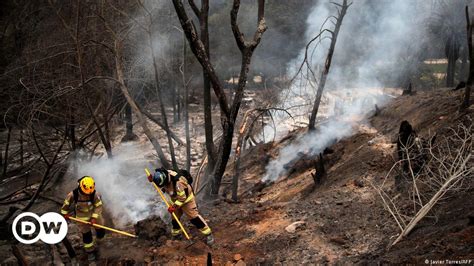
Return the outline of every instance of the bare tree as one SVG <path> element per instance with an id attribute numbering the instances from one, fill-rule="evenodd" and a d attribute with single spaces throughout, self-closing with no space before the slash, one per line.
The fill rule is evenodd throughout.
<path id="1" fill-rule="evenodd" d="M 321 99 L 326 82 L 329 72 L 337 40 L 338 35 L 342 24 L 342 22 L 347 10 L 352 3 L 347 4 L 347 0 L 343 0 L 342 5 L 337 3 L 332 3 L 336 6 L 338 14 L 337 18 L 335 17 L 331 17 L 328 19 L 336 18 L 335 26 L 334 30 L 327 30 L 330 34 L 331 41 L 327 56 L 325 62 L 324 68 L 320 76 L 316 97 L 314 102 L 309 121 L 308 130 L 315 130 L 315 124 L 318 111 L 320 105 Z M 321 33 L 309 42 L 306 49 L 308 49 L 308 45 L 319 38 L 320 38 Z M 307 57 L 304 59 L 307 60 Z"/>
<path id="2" fill-rule="evenodd" d="M 155 53 L 154 46 L 155 48 L 153 34 L 151 30 L 151 27 L 153 23 L 153 17 L 143 4 L 139 0 L 138 2 L 145 11 L 148 16 L 149 21 L 146 30 L 147 36 L 148 34 L 149 45 L 151 53 L 153 64 L 155 83 L 155 87 L 160 106 L 164 128 L 167 136 L 170 154 L 172 162 L 172 166 L 176 169 L 178 168 L 175 155 L 173 142 L 171 136 L 167 117 L 166 113 L 166 109 L 164 105 L 161 89 L 159 77 L 158 65 L 157 60 Z"/>
<path id="3" fill-rule="evenodd" d="M 456 63 L 460 55 L 460 45 L 459 41 L 460 41 L 453 33 L 446 41 L 445 50 L 445 54 L 448 60 L 447 68 L 446 73 L 446 86 L 449 87 L 453 87 L 454 85 L 454 81 L 456 69 Z"/>
<path id="4" fill-rule="evenodd" d="M 29 210 L 34 204 L 40 195 L 40 194 L 45 188 L 47 184 L 52 177 L 53 173 L 61 172 L 65 173 L 64 157 L 61 158 L 61 153 L 62 153 L 66 138 L 66 134 L 65 134 L 57 147 L 53 147 L 54 151 L 50 150 L 46 148 L 42 148 L 34 131 L 38 129 L 33 129 L 29 132 L 31 132 L 34 144 L 41 158 L 45 165 L 45 169 L 40 182 L 33 195 L 29 199 L 28 203 L 24 206 L 21 206 L 21 210 L 24 212 Z M 9 219 L 20 209 L 20 207 L 16 206 L 11 206 L 8 213 L 5 214 L 0 220 L 0 228 L 4 227 Z M 52 145 L 49 142 L 48 146 Z M 23 192 L 26 189 L 22 189 Z M 10 194 L 11 196 L 15 194 Z"/>
<path id="5" fill-rule="evenodd" d="M 125 97 L 128 103 L 137 115 L 138 120 L 143 129 L 145 134 L 152 144 L 156 151 L 161 163 L 164 167 L 169 168 L 170 166 L 169 162 L 164 154 L 160 144 L 149 128 L 146 120 L 140 110 L 136 102 L 131 95 L 128 88 L 125 83 L 124 73 L 123 73 L 122 50 L 122 45 L 121 40 L 116 37 L 114 47 L 115 59 L 116 63 L 115 65 L 116 69 L 117 81 L 120 85 L 120 89 Z"/>
<path id="6" fill-rule="evenodd" d="M 186 54 L 187 48 L 186 37 L 183 32 L 183 50 L 182 57 L 183 61 L 181 66 L 180 71 L 182 75 L 182 79 L 184 90 L 184 119 L 185 127 L 186 149 L 186 163 L 185 167 L 188 172 L 190 171 L 191 163 L 191 143 L 189 125 L 189 100 L 188 83 L 186 80 Z"/>
<path id="7" fill-rule="evenodd" d="M 138 0 L 137 3 L 140 7 L 145 13 L 147 18 L 147 23 L 143 24 L 136 19 L 131 16 L 126 12 L 118 8 L 111 3 L 109 3 L 112 8 L 120 14 L 125 17 L 131 20 L 137 26 L 146 33 L 148 40 L 148 46 L 151 50 L 151 54 L 153 67 L 153 71 L 155 86 L 155 90 L 159 101 L 162 121 L 160 122 L 152 118 L 151 114 L 146 114 L 149 118 L 153 120 L 158 124 L 165 130 L 168 141 L 169 149 L 173 168 L 178 168 L 176 160 L 175 152 L 173 143 L 172 138 L 178 139 L 177 137 L 173 137 L 174 134 L 171 130 L 168 123 L 168 119 L 166 113 L 166 109 L 163 101 L 161 85 L 157 59 L 154 48 L 154 38 L 152 30 L 152 26 L 154 22 L 152 14 L 142 2 Z M 145 112 L 144 108 L 140 107 L 135 101 L 135 106 L 137 107 L 137 111 Z M 168 162 L 164 163 L 162 159 L 159 154 L 160 160 L 165 167 L 170 167 Z M 123 41 L 119 41 L 119 46 L 121 47 Z M 156 145 L 155 151 L 157 147 Z M 123 68 L 122 73 L 123 75 Z"/>
<path id="8" fill-rule="evenodd" d="M 458 80 L 464 80 L 466 60 L 467 60 L 467 50 L 463 40 L 464 33 L 462 25 L 464 24 L 463 17 L 458 13 L 462 11 L 464 5 L 463 1 L 456 1 L 440 0 L 438 1 L 433 1 L 433 12 L 427 20 L 427 33 L 430 35 L 428 39 L 430 46 L 435 46 L 437 50 L 444 50 L 444 53 L 447 59 L 446 74 L 446 87 L 454 87 L 455 83 L 456 69 L 457 60 L 462 56 L 462 63 L 460 71 L 458 71 Z"/>
<path id="9" fill-rule="evenodd" d="M 246 41 L 237 23 L 237 17 L 240 5 L 240 0 L 234 0 L 231 12 L 231 25 L 235 40 L 242 56 L 241 69 L 232 104 L 229 106 L 227 98 L 224 92 L 222 84 L 214 69 L 210 61 L 204 45 L 187 13 L 182 1 L 178 0 L 173 0 L 173 3 L 183 29 L 189 42 L 192 51 L 209 77 L 213 89 L 218 99 L 221 112 L 221 119 L 223 134 L 218 150 L 216 164 L 213 171 L 212 178 L 211 194 L 216 196 L 218 194 L 224 172 L 230 155 L 236 118 L 239 112 L 240 106 L 247 80 L 247 76 L 253 52 L 260 42 L 261 38 L 267 27 L 265 23 L 264 12 L 265 0 L 258 0 L 258 23 L 257 28 L 251 41 Z"/>
<path id="10" fill-rule="evenodd" d="M 216 150 L 214 142 L 213 131 L 212 117 L 211 106 L 211 84 L 209 76 L 206 71 L 204 67 L 202 67 L 203 71 L 203 97 L 205 136 L 205 143 L 208 156 L 208 162 L 206 170 L 208 173 L 212 172 L 215 166 L 216 158 Z M 210 62 L 209 45 L 208 17 L 209 9 L 209 0 L 202 0 L 200 10 L 196 5 L 194 0 L 188 0 L 190 6 L 195 14 L 199 18 L 200 32 L 200 38 L 205 50 L 205 54 Z"/>
<path id="11" fill-rule="evenodd" d="M 75 20 L 74 24 L 68 24 L 66 20 L 58 8 L 55 7 L 52 1 L 49 1 L 50 7 L 54 10 L 64 29 L 72 41 L 75 54 L 75 61 L 79 74 L 79 83 L 77 86 L 80 90 L 81 95 L 84 99 L 84 103 L 94 124 L 97 128 L 97 132 L 109 158 L 112 158 L 112 148 L 108 125 L 107 112 L 105 115 L 104 124 L 102 125 L 98 118 L 99 107 L 104 104 L 101 99 L 109 98 L 106 109 L 112 105 L 111 97 L 100 97 L 96 108 L 93 108 L 90 98 L 89 92 L 85 88 L 90 85 L 86 80 L 86 72 L 84 68 L 85 56 L 85 46 L 82 39 L 81 34 L 82 17 L 81 10 L 82 10 L 81 1 L 76 1 Z M 74 121 L 74 115 L 70 118 Z M 71 131 L 71 136 L 74 135 Z"/>
<path id="12" fill-rule="evenodd" d="M 470 105 L 470 98 L 471 90 L 474 79 L 474 59 L 473 44 L 472 40 L 473 30 L 473 25 L 471 19 L 469 15 L 469 10 L 467 5 L 465 8 L 467 35 L 467 37 L 469 60 L 470 63 L 469 68 L 469 72 L 468 77 L 465 88 L 464 98 L 461 105 L 461 109 L 465 109 L 469 107 Z"/>

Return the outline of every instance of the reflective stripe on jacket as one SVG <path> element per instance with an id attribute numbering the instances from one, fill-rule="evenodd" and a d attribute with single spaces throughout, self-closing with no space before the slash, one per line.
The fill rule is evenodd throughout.
<path id="1" fill-rule="evenodd" d="M 172 181 L 167 184 L 164 188 L 165 192 L 169 195 L 173 203 L 179 207 L 193 200 L 194 196 L 192 188 L 187 182 L 187 180 L 184 176 L 180 176 L 176 183 L 175 188 Z M 179 174 L 172 170 L 167 170 L 171 180 L 172 180 Z"/>
<path id="2" fill-rule="evenodd" d="M 76 217 L 82 220 L 88 221 L 92 218 L 98 219 L 102 212 L 103 205 L 102 203 L 100 194 L 97 192 L 95 193 L 94 198 L 92 202 L 90 200 L 90 196 L 78 192 L 78 198 L 77 202 L 74 202 L 74 193 L 71 191 L 67 196 L 61 208 L 61 214 L 67 214 L 73 211 L 70 206 L 74 203 L 75 207 L 74 209 Z"/>

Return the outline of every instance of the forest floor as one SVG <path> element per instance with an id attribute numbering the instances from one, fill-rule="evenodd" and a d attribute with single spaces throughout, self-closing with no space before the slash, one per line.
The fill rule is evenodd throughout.
<path id="1" fill-rule="evenodd" d="M 114 264 L 149 263 L 176 265 L 201 265 L 206 263 L 209 252 L 215 264 L 289 264 L 338 263 L 423 263 L 427 260 L 445 260 L 470 259 L 474 264 L 474 227 L 472 219 L 474 215 L 474 186 L 456 193 L 435 207 L 429 217 L 425 217 L 417 226 L 415 230 L 395 246 L 387 249 L 399 233 L 396 223 L 382 204 L 377 192 L 370 184 L 380 184 L 396 160 L 396 138 L 400 122 L 407 119 L 414 127 L 420 137 L 427 137 L 437 132 L 441 134 L 467 117 L 472 117 L 473 107 L 462 115 L 457 111 L 461 93 L 443 90 L 416 93 L 411 96 L 400 96 L 383 108 L 378 115 L 370 118 L 368 123 L 359 126 L 359 131 L 352 136 L 338 142 L 330 147 L 333 152 L 328 157 L 329 165 L 323 183 L 315 187 L 311 173 L 315 171 L 312 165 L 270 185 L 255 189 L 260 183 L 265 170 L 266 157 L 275 155 L 291 138 L 250 148 L 242 157 L 241 170 L 240 203 L 235 203 L 222 199 L 199 205 L 200 210 L 214 231 L 216 242 L 212 248 L 205 245 L 199 233 L 186 221 L 185 226 L 191 230 L 195 243 L 190 246 L 188 241 L 171 240 L 166 235 L 157 240 L 133 239 L 109 234 L 100 243 L 100 259 L 98 265 Z M 33 245 L 18 245 L 27 257 L 40 265 L 60 256 L 64 262 L 69 260 L 61 244 L 56 247 L 38 243 Z M 79 261 L 85 262 L 86 258 L 80 247 L 80 235 L 71 224 L 70 238 L 79 254 Z M 0 245 L 0 258 L 6 258 L 4 262 L 14 264 L 15 260 L 11 253 L 9 242 L 1 240 Z M 58 209 L 54 203 L 45 201 L 41 209 Z M 295 222 L 302 222 L 292 230 L 288 226 Z M 388 180 L 390 186 L 394 186 L 394 180 Z"/>

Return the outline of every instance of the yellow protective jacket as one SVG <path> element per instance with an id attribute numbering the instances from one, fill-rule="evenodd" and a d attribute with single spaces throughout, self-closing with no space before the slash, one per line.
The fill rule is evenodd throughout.
<path id="1" fill-rule="evenodd" d="M 180 175 L 176 172 L 172 170 L 167 170 L 168 174 L 170 178 L 170 182 L 164 187 L 164 191 L 168 194 L 175 205 L 179 207 L 193 200 L 194 199 L 194 195 L 192 187 L 188 183 L 185 177 Z M 172 181 L 176 180 L 176 183 Z"/>
<path id="2" fill-rule="evenodd" d="M 61 208 L 61 214 L 67 214 L 71 212 L 71 206 L 74 202 L 75 206 L 75 210 L 76 218 L 86 221 L 88 221 L 92 218 L 98 219 L 101 215 L 102 211 L 102 203 L 100 194 L 96 191 L 93 196 L 84 194 L 77 191 L 77 202 L 75 202 L 74 195 L 74 191 L 68 192 L 68 194 Z"/>

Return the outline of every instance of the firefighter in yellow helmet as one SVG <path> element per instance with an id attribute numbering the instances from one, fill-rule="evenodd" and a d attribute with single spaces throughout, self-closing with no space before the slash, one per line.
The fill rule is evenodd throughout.
<path id="1" fill-rule="evenodd" d="M 78 180 L 78 187 L 73 190 L 74 191 L 69 192 L 61 208 L 61 214 L 67 219 L 75 214 L 75 217 L 84 221 L 90 222 L 91 225 L 82 224 L 78 224 L 83 237 L 84 248 L 88 255 L 89 260 L 95 260 L 95 241 L 94 241 L 91 229 L 93 224 L 103 224 L 102 209 L 103 208 L 100 194 L 95 189 L 95 184 L 94 179 L 90 176 L 84 176 Z M 97 240 L 103 238 L 105 234 L 105 229 L 95 228 Z M 74 208 L 70 207 L 74 204 Z"/>
<path id="2" fill-rule="evenodd" d="M 170 196 L 173 204 L 167 209 L 170 213 L 174 212 L 179 219 L 183 213 L 189 218 L 191 223 L 204 235 L 206 236 L 206 241 L 208 245 L 212 245 L 214 242 L 214 238 L 211 229 L 201 215 L 199 214 L 194 196 L 193 190 L 191 186 L 192 178 L 188 171 L 184 170 L 172 171 L 174 170 L 168 170 L 164 168 L 156 169 L 154 174 L 147 177 L 150 182 L 155 182 L 155 184 Z M 172 223 L 172 229 L 171 233 L 173 237 L 179 236 L 182 232 L 177 222 L 173 218 Z"/>

